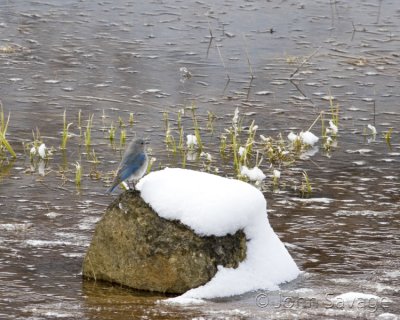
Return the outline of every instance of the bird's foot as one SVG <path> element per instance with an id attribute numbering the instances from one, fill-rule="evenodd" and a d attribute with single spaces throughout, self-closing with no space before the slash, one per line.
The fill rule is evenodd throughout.
<path id="1" fill-rule="evenodd" d="M 135 184 L 136 183 L 132 182 L 132 186 L 130 182 L 127 182 L 128 187 L 128 191 L 131 192 L 135 192 L 139 191 L 135 188 Z"/>

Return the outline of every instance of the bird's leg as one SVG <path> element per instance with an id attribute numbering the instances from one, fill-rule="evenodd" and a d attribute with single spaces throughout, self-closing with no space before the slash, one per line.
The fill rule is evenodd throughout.
<path id="1" fill-rule="evenodd" d="M 136 191 L 135 185 L 135 181 L 134 180 L 130 181 L 131 180 L 126 180 L 126 181 L 128 185 L 128 190 L 132 191 Z"/>
<path id="2" fill-rule="evenodd" d="M 128 186 L 128 190 L 132 190 L 131 189 L 130 181 L 128 180 L 126 180 L 126 182 Z"/>

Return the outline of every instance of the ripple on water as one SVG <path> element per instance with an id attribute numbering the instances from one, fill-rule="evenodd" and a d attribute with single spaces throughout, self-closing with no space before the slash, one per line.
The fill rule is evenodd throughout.
<path id="1" fill-rule="evenodd" d="M 390 211 L 383 211 L 363 210 L 339 210 L 335 212 L 334 211 L 333 215 L 338 216 L 369 216 L 378 217 L 395 215 L 397 213 Z"/>
<path id="2" fill-rule="evenodd" d="M 36 318 L 37 317 L 49 319 L 61 318 L 70 319 L 83 319 L 86 317 L 82 312 L 82 306 L 76 303 L 65 301 L 69 299 L 66 297 L 57 297 L 60 302 L 52 303 L 31 304 L 23 307 L 21 311 L 25 313 L 29 314 Z"/>
<path id="3" fill-rule="evenodd" d="M 6 223 L 4 224 L 0 224 L 0 230 L 5 231 L 25 231 L 31 228 L 32 228 L 33 224 L 31 223 Z"/>

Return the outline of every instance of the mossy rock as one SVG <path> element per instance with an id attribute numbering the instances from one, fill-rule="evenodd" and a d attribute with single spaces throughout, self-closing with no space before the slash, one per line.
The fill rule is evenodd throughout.
<path id="1" fill-rule="evenodd" d="M 189 228 L 178 221 L 172 221 L 159 217 L 149 205 L 144 202 L 138 191 L 127 191 L 120 195 L 107 209 L 101 220 L 97 223 L 94 235 L 83 264 L 83 276 L 89 278 L 117 283 L 136 289 L 168 293 L 182 293 L 206 283 L 216 274 L 218 264 L 227 267 L 236 268 L 246 255 L 246 238 L 244 233 L 241 229 L 233 235 L 227 235 L 222 237 L 210 236 L 203 237 L 196 234 Z"/>

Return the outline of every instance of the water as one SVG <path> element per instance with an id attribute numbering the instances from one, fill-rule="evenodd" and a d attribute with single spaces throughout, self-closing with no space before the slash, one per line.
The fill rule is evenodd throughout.
<path id="1" fill-rule="evenodd" d="M 133 319 L 181 319 L 350 318 L 392 319 L 400 313 L 399 170 L 400 155 L 398 98 L 399 76 L 399 12 L 397 1 L 315 1 L 251 2 L 229 1 L 218 4 L 204 2 L 156 1 L 141 3 L 130 1 L 56 1 L 0 2 L 0 97 L 7 113 L 12 111 L 8 137 L 19 156 L 14 163 L 3 163 L 0 172 L 0 318 L 31 319 Z M 328 111 L 330 94 L 340 106 L 338 148 L 328 156 L 322 149 L 309 159 L 284 168 L 280 192 L 273 192 L 267 183 L 265 190 L 270 222 L 304 273 L 294 282 L 283 285 L 280 292 L 257 292 L 190 306 L 172 306 L 157 302 L 166 297 L 132 291 L 118 286 L 81 280 L 81 264 L 95 226 L 111 199 L 102 195 L 119 158 L 107 140 L 107 128 L 120 117 L 126 122 L 133 111 L 135 118 L 134 127 L 127 127 L 128 138 L 140 132 L 151 139 L 152 155 L 157 158 L 154 168 L 182 161 L 166 153 L 162 141 L 164 136 L 163 111 L 169 110 L 172 120 L 177 110 L 194 102 L 201 120 L 211 111 L 217 115 L 215 133 L 203 136 L 208 152 L 217 152 L 218 137 L 229 123 L 236 106 L 245 116 L 245 126 L 255 119 L 260 134 L 275 136 L 308 128 L 322 109 Z M 87 160 L 84 146 L 78 148 L 79 136 L 71 137 L 65 154 L 55 149 L 41 176 L 31 165 L 21 145 L 32 141 L 32 130 L 38 129 L 47 146 L 58 149 L 64 109 L 76 135 L 78 110 L 82 110 L 82 124 L 94 113 L 92 146 L 100 163 L 96 166 Z M 360 292 L 377 295 L 366 305 L 343 306 L 332 298 L 345 292 Z M 303 169 L 307 171 L 314 188 L 311 199 L 301 199 L 298 190 Z M 77 160 L 82 164 L 84 174 L 81 192 L 77 193 L 74 183 L 74 165 Z M 369 123 L 379 130 L 375 140 L 363 134 Z M 382 134 L 394 127 L 391 149 L 387 145 Z M 214 163 L 231 175 L 232 163 Z M 178 70 L 185 66 L 192 76 L 188 79 Z M 185 128 L 191 128 L 191 119 L 188 115 L 183 120 Z M 269 164 L 264 160 L 262 168 L 267 173 Z M 313 131 L 319 135 L 319 122 Z M 188 162 L 194 168 L 202 165 Z"/>

